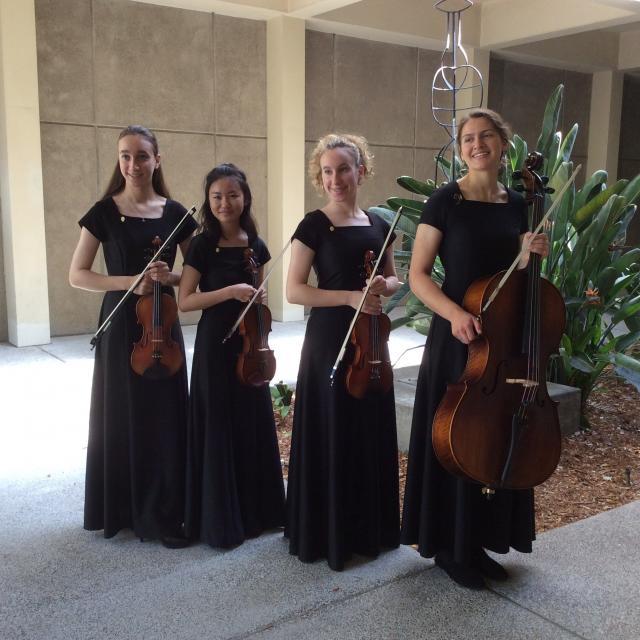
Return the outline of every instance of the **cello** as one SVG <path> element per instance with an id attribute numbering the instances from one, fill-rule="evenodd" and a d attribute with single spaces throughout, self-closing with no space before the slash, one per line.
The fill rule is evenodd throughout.
<path id="1" fill-rule="evenodd" d="M 347 369 L 345 380 L 347 390 L 352 397 L 363 399 L 368 392 L 381 393 L 386 393 L 393 387 L 393 374 L 388 347 L 388 342 L 390 331 L 390 319 L 386 314 L 374 315 L 359 313 L 352 331 L 350 340 L 353 351 L 353 358 Z M 365 254 L 364 268 L 367 279 L 372 279 L 374 274 L 375 253 L 369 249 Z"/>
<path id="2" fill-rule="evenodd" d="M 243 340 L 242 348 L 236 363 L 236 373 L 239 380 L 242 384 L 255 387 L 260 387 L 269 383 L 275 374 L 276 364 L 274 353 L 270 348 L 268 342 L 268 335 L 271 331 L 272 319 L 271 312 L 267 306 L 259 302 L 255 302 L 241 318 L 238 327 L 238 331 Z M 251 275 L 253 288 L 258 290 L 258 275 L 259 267 L 254 258 L 254 251 L 250 248 L 246 248 L 244 254 L 246 269 Z"/>
<path id="3" fill-rule="evenodd" d="M 171 330 L 177 319 L 177 305 L 175 300 L 171 295 L 162 292 L 162 284 L 154 279 L 152 294 L 141 296 L 136 303 L 136 314 L 138 322 L 142 327 L 142 336 L 139 341 L 134 344 L 130 359 L 132 369 L 139 375 L 151 379 L 163 379 L 174 375 L 180 370 L 184 363 L 184 359 L 180 345 L 171 337 Z M 152 243 L 156 253 L 162 242 L 159 236 L 156 236 Z"/>
<path id="4" fill-rule="evenodd" d="M 560 292 L 540 274 L 541 256 L 531 252 L 527 269 L 513 271 L 496 293 L 504 272 L 475 281 L 466 291 L 462 305 L 465 310 L 481 319 L 482 335 L 468 345 L 467 365 L 459 381 L 449 385 L 434 416 L 432 436 L 433 448 L 440 463 L 450 473 L 484 485 L 483 492 L 489 496 L 496 489 L 527 489 L 541 484 L 554 472 L 560 458 L 561 438 L 556 403 L 549 397 L 546 382 L 547 363 L 551 354 L 556 352 L 565 326 L 565 306 Z M 529 203 L 533 205 L 532 228 L 538 227 L 544 211 L 546 180 L 535 172 L 542 166 L 542 155 L 533 152 L 527 159 L 524 170 L 513 177 L 523 179 Z"/>

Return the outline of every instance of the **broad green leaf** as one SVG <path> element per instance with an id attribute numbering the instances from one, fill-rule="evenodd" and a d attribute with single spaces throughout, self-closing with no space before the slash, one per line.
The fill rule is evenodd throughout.
<path id="1" fill-rule="evenodd" d="M 631 266 L 640 262 L 640 248 L 636 247 L 623 254 L 613 262 L 611 266 L 619 272 L 617 273 L 621 273 L 625 271 Z"/>
<path id="2" fill-rule="evenodd" d="M 544 112 L 542 128 L 536 146 L 536 150 L 540 152 L 545 158 L 549 156 L 549 150 L 553 141 L 553 136 L 558 129 L 559 118 L 563 95 L 564 87 L 561 83 L 554 91 L 548 101 Z"/>
<path id="3" fill-rule="evenodd" d="M 396 181 L 398 185 L 406 189 L 412 193 L 428 197 L 437 189 L 437 187 L 434 181 L 430 179 L 424 182 L 409 176 L 399 176 Z"/>
<path id="4" fill-rule="evenodd" d="M 587 356 L 583 353 L 574 353 L 569 360 L 570 364 L 576 369 L 584 373 L 590 374 L 594 372 L 595 368 Z"/>
<path id="5" fill-rule="evenodd" d="M 401 206 L 406 210 L 420 214 L 422 211 L 424 205 L 424 201 L 395 197 L 387 199 L 387 203 L 395 212 Z"/>
<path id="6" fill-rule="evenodd" d="M 583 186 L 576 195 L 575 203 L 576 211 L 581 208 L 594 197 L 606 188 L 606 182 L 608 175 L 606 171 L 602 170 L 598 170 L 589 178 L 585 182 Z"/>
<path id="7" fill-rule="evenodd" d="M 640 331 L 635 331 L 616 338 L 614 342 L 615 342 L 615 348 L 617 351 L 624 352 L 629 348 L 639 343 L 640 343 Z"/>
<path id="8" fill-rule="evenodd" d="M 593 198 L 586 204 L 575 212 L 572 222 L 579 228 L 588 223 L 597 213 L 600 208 L 604 206 L 611 197 L 620 193 L 625 188 L 629 181 L 625 179 L 621 179 L 614 185 L 606 189 Z"/>
<path id="9" fill-rule="evenodd" d="M 620 195 L 624 196 L 629 204 L 640 204 L 640 175 L 636 175 L 629 183 L 621 193 Z"/>
<path id="10" fill-rule="evenodd" d="M 634 316 L 640 312 L 640 296 L 638 296 L 622 305 L 620 309 L 614 314 L 612 318 L 612 322 L 614 325 L 626 320 Z"/>
<path id="11" fill-rule="evenodd" d="M 578 133 L 579 127 L 577 123 L 575 123 L 565 138 L 559 150 L 557 161 L 552 173 L 559 167 L 562 162 L 568 162 L 570 159 L 574 144 Z"/>

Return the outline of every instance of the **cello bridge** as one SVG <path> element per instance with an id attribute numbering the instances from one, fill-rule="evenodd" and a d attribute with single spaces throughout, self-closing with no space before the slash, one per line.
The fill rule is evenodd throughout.
<path id="1" fill-rule="evenodd" d="M 506 378 L 506 384 L 519 384 L 526 388 L 534 387 L 538 386 L 538 382 L 534 380 L 519 378 Z"/>

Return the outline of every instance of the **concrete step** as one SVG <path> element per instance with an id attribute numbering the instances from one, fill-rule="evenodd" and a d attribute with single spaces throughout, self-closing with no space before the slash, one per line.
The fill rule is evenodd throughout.
<path id="1" fill-rule="evenodd" d="M 394 369 L 394 385 L 396 405 L 396 412 L 398 439 L 398 446 L 401 451 L 408 452 L 415 394 L 419 367 L 413 366 Z M 550 397 L 558 403 L 558 411 L 561 431 L 565 436 L 574 433 L 579 429 L 580 421 L 581 393 L 579 389 L 559 384 L 548 382 L 547 385 Z"/>

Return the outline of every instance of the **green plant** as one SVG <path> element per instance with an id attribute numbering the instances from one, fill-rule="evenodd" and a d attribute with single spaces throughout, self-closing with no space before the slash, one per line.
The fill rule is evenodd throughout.
<path id="1" fill-rule="evenodd" d="M 605 367 L 611 363 L 618 374 L 640 388 L 640 361 L 630 352 L 640 341 L 640 247 L 625 245 L 628 227 L 635 214 L 640 196 L 640 176 L 607 186 L 607 172 L 599 170 L 587 179 L 581 189 L 569 186 L 556 210 L 550 237 L 550 254 L 543 264 L 543 272 L 561 291 L 566 304 L 567 322 L 559 353 L 552 361 L 549 374 L 551 379 L 581 388 L 583 404 Z M 545 158 L 542 174 L 549 177 L 549 184 L 558 193 L 573 171 L 571 155 L 578 132 L 576 123 L 565 137 L 558 129 L 564 86 L 558 85 L 547 103 L 536 148 Z M 385 206 L 372 209 L 388 221 L 402 204 L 404 209 L 399 228 L 403 233 L 403 245 L 395 255 L 401 274 L 406 274 L 423 202 L 438 187 L 431 179 L 425 182 L 406 176 L 397 179 L 398 184 L 421 199 L 389 198 Z M 427 333 L 432 314 L 411 292 L 405 278 L 402 288 L 388 303 L 387 310 L 393 309 L 406 296 L 406 315 L 394 321 L 392 327 L 410 325 L 423 334 Z M 528 151 L 527 141 L 515 134 L 509 148 L 504 182 L 512 187 L 514 172 L 523 167 Z M 450 162 L 437 158 L 438 166 L 448 180 L 450 174 Z M 442 265 L 436 260 L 434 279 L 441 284 L 444 276 Z M 457 165 L 456 176 L 462 168 Z"/>
<path id="2" fill-rule="evenodd" d="M 287 384 L 282 381 L 280 381 L 274 385 L 270 386 L 270 391 L 274 410 L 276 410 L 283 421 L 286 418 L 290 411 L 294 391 Z"/>

